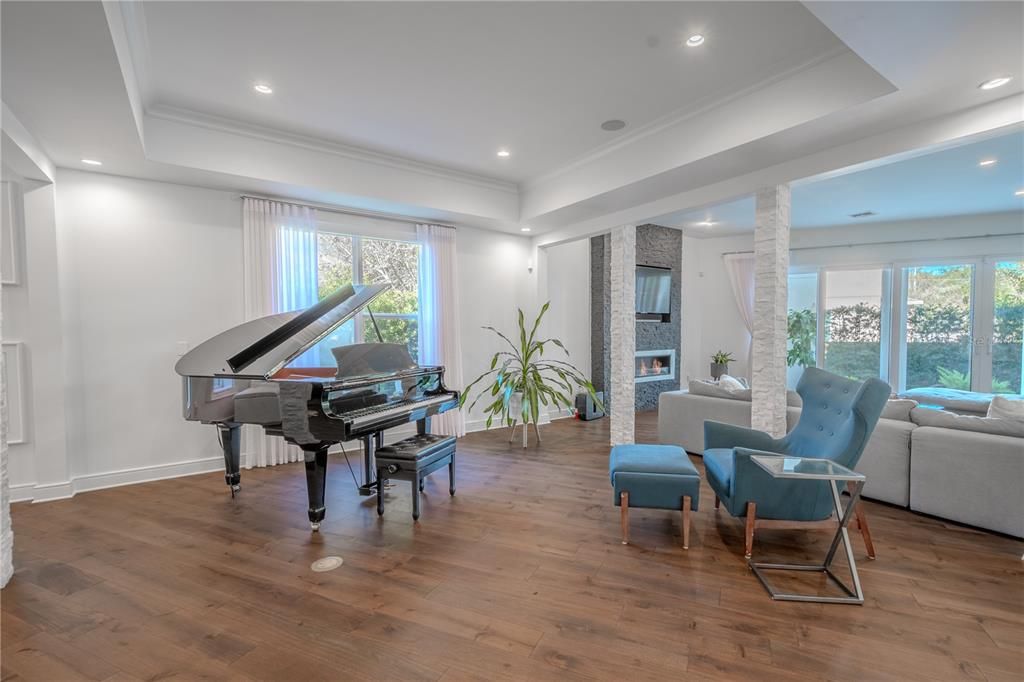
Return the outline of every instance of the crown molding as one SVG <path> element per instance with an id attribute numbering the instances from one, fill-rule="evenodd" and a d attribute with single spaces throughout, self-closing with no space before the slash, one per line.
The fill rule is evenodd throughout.
<path id="1" fill-rule="evenodd" d="M 248 137 L 316 152 L 329 154 L 352 160 L 375 164 L 391 168 L 469 184 L 514 195 L 519 195 L 519 188 L 517 184 L 379 152 L 315 137 L 292 133 L 247 123 L 227 118 L 160 104 L 148 109 L 146 115 L 151 118 L 195 126 L 210 130 Z"/>
<path id="2" fill-rule="evenodd" d="M 685 121 L 771 86 L 824 63 L 854 53 L 844 45 L 838 45 L 796 65 L 783 70 L 740 90 L 723 94 L 723 92 L 713 93 L 666 114 L 626 134 L 593 149 L 575 160 L 523 182 L 520 191 L 532 190 L 545 183 L 582 167 L 642 139 L 655 135 L 669 128 L 676 126 Z"/>

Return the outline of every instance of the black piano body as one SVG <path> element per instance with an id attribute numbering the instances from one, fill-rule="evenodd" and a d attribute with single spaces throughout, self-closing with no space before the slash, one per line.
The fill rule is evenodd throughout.
<path id="1" fill-rule="evenodd" d="M 331 348 L 337 368 L 299 366 L 310 363 L 308 353 L 343 324 L 361 312 L 373 299 L 388 288 L 387 284 L 347 285 L 306 310 L 271 315 L 236 326 L 197 346 L 179 360 L 174 370 L 182 376 L 185 419 L 217 426 L 225 459 L 225 478 L 233 497 L 240 489 L 241 425 L 252 424 L 301 448 L 304 454 L 311 528 L 316 532 L 325 516 L 325 487 L 328 449 L 334 444 L 356 440 L 361 441 L 363 453 L 363 481 L 358 491 L 364 495 L 378 494 L 379 484 L 375 477 L 374 451 L 383 444 L 384 431 L 415 421 L 419 434 L 429 431 L 429 417 L 458 407 L 459 394 L 443 386 L 444 367 L 416 365 L 404 345 L 387 343 L 364 343 Z"/>

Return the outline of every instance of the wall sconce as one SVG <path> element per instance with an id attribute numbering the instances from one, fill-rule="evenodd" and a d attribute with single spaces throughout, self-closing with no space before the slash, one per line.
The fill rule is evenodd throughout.
<path id="1" fill-rule="evenodd" d="M 527 262 L 527 269 L 529 273 L 532 273 L 534 268 L 533 260 L 531 257 Z"/>

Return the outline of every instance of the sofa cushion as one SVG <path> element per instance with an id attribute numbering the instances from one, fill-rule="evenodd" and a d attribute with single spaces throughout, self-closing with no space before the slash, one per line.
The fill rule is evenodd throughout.
<path id="1" fill-rule="evenodd" d="M 1024 438 L 1024 421 L 967 415 L 961 415 L 941 410 L 923 407 L 916 407 L 911 412 L 912 421 L 920 426 L 925 426 L 977 432 L 986 434 L 1008 436 Z"/>
<path id="2" fill-rule="evenodd" d="M 907 398 L 915 400 L 922 405 L 931 405 L 958 412 L 966 412 L 981 415 L 986 414 L 994 394 L 983 393 L 938 387 L 923 387 L 905 391 L 899 394 L 899 398 Z"/>
<path id="3" fill-rule="evenodd" d="M 751 393 L 750 389 L 744 389 L 733 391 L 719 385 L 697 380 L 691 380 L 688 385 L 689 391 L 692 394 L 736 400 L 751 401 Z"/>
<path id="4" fill-rule="evenodd" d="M 986 416 L 990 418 L 1000 418 L 1020 421 L 1024 421 L 1024 399 L 1018 398 L 1011 399 L 1005 396 L 998 395 L 993 397 Z"/>
<path id="5" fill-rule="evenodd" d="M 610 454 L 609 469 L 613 482 L 615 474 L 625 472 L 656 474 L 671 474 L 685 476 L 700 476 L 684 450 L 680 447 L 671 445 L 639 444 L 628 444 L 613 447 Z"/>
<path id="6" fill-rule="evenodd" d="M 917 407 L 918 403 L 914 400 L 910 399 L 889 399 L 886 404 L 880 416 L 883 419 L 890 419 L 902 421 L 911 421 L 910 413 L 913 408 Z"/>
<path id="7" fill-rule="evenodd" d="M 706 475 L 710 483 L 712 478 L 718 484 L 711 487 L 723 490 L 730 490 L 731 479 L 733 470 L 733 450 L 728 448 L 706 449 L 703 456 Z"/>

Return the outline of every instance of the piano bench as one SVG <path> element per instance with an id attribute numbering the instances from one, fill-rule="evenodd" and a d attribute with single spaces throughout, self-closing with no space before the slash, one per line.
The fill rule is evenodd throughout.
<path id="1" fill-rule="evenodd" d="M 406 480 L 412 482 L 413 506 L 412 514 L 415 521 L 420 515 L 419 495 L 422 490 L 425 477 L 444 466 L 448 466 L 450 495 L 455 495 L 454 470 L 454 458 L 456 446 L 456 437 L 430 434 L 419 434 L 390 445 L 378 448 L 375 453 L 377 482 L 377 507 L 378 515 L 384 515 L 384 503 L 381 482 L 386 479 Z"/>

